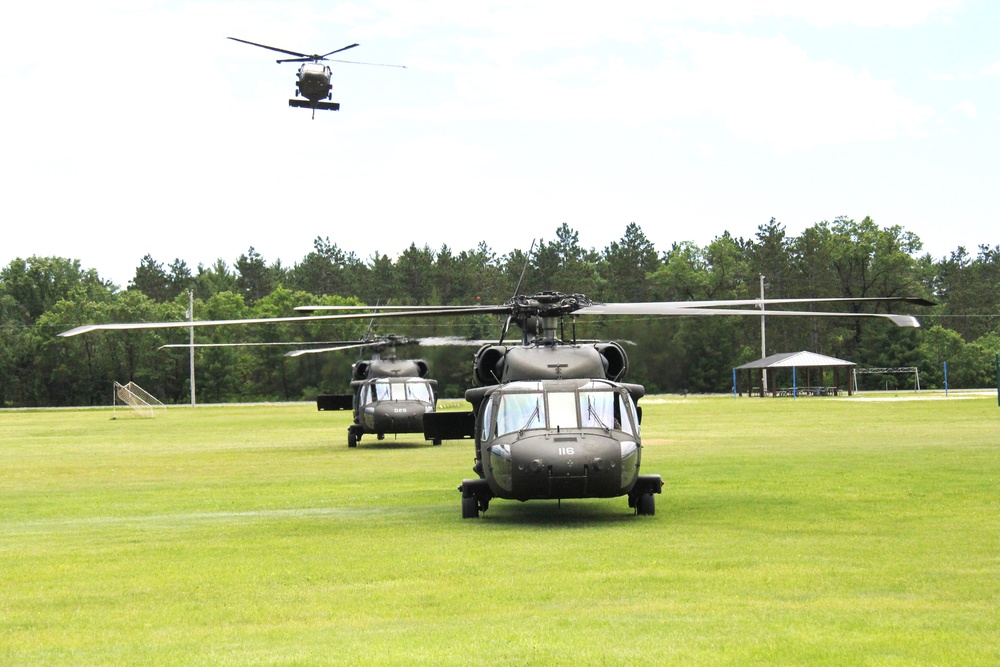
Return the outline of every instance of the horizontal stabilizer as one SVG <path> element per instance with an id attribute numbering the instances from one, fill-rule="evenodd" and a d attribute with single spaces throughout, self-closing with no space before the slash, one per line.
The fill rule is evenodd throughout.
<path id="1" fill-rule="evenodd" d="M 475 413 L 471 412 L 441 412 L 427 413 L 423 415 L 423 426 L 425 439 L 432 440 L 453 440 L 475 438 Z"/>
<path id="2" fill-rule="evenodd" d="M 289 99 L 289 105 L 290 107 L 337 111 L 340 107 L 340 103 L 320 102 L 314 103 L 308 100 L 298 99 Z"/>
<path id="3" fill-rule="evenodd" d="M 349 394 L 343 395 L 335 395 L 321 394 L 317 396 L 317 407 L 319 411 L 336 410 L 350 410 L 353 406 L 353 395 Z"/>

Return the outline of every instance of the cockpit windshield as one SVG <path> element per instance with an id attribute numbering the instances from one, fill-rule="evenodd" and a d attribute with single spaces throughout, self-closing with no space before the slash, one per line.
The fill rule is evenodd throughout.
<path id="1" fill-rule="evenodd" d="M 484 414 L 487 423 L 494 410 L 497 416 L 493 436 L 532 429 L 548 428 L 552 429 L 591 428 L 621 431 L 634 436 L 639 434 L 634 418 L 635 408 L 629 395 L 609 385 L 590 382 L 575 388 L 560 387 L 548 389 L 538 384 L 540 391 L 520 392 L 499 392 L 493 395 Z"/>
<path id="2" fill-rule="evenodd" d="M 420 379 L 401 381 L 387 380 L 377 380 L 364 387 L 362 393 L 362 403 L 366 404 L 376 401 L 394 400 L 399 401 L 420 401 L 430 403 L 434 402 L 433 392 L 429 382 Z"/>

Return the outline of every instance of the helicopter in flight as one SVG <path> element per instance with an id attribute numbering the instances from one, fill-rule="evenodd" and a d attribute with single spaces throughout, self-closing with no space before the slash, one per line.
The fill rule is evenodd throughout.
<path id="1" fill-rule="evenodd" d="M 424 307 L 371 314 L 375 317 L 415 315 L 448 315 L 493 313 L 506 316 L 498 342 L 481 346 L 473 362 L 475 386 L 464 393 L 472 411 L 429 413 L 424 416 L 424 436 L 429 439 L 474 439 L 475 447 L 473 470 L 478 476 L 462 480 L 462 518 L 478 518 L 495 498 L 518 500 L 628 497 L 628 505 L 638 515 L 655 515 L 655 494 L 662 493 L 662 477 L 641 472 L 641 408 L 637 404 L 646 392 L 642 385 L 624 382 L 629 362 L 623 346 L 615 342 L 579 341 L 576 336 L 576 318 L 582 315 L 760 315 L 762 305 L 849 301 L 900 301 L 932 305 L 921 299 L 898 298 L 828 299 L 780 299 L 689 302 L 595 303 L 583 295 L 544 292 L 517 296 L 500 306 Z M 768 316 L 853 316 L 886 318 L 900 326 L 920 326 L 913 316 L 872 313 L 834 313 L 768 310 Z M 503 343 L 512 324 L 522 330 L 519 344 Z M 300 308 L 313 311 L 340 309 L 334 306 Z"/>
<path id="2" fill-rule="evenodd" d="M 386 434 L 424 433 L 423 420 L 425 414 L 432 413 L 436 410 L 435 380 L 428 378 L 428 364 L 423 359 L 399 359 L 396 355 L 396 346 L 418 344 L 419 340 L 390 334 L 361 341 L 328 347 L 302 349 L 285 353 L 288 357 L 350 349 L 367 348 L 372 350 L 372 359 L 355 362 L 351 369 L 351 394 L 321 394 L 317 396 L 317 410 L 352 410 L 354 422 L 348 427 L 347 447 L 356 447 L 364 434 L 373 434 L 382 441 Z M 429 438 L 435 446 L 442 444 L 441 438 Z"/>
<path id="3" fill-rule="evenodd" d="M 466 306 L 371 306 L 374 311 L 236 320 L 201 320 L 83 325 L 58 334 L 65 337 L 97 330 L 170 328 L 391 317 L 481 315 L 506 316 L 497 342 L 483 345 L 474 356 L 474 386 L 464 393 L 471 412 L 425 412 L 422 418 L 425 439 L 473 439 L 475 444 L 473 470 L 478 476 L 461 481 L 462 518 L 478 518 L 494 498 L 517 500 L 627 497 L 629 506 L 639 515 L 655 515 L 655 494 L 662 492 L 662 476 L 641 472 L 641 409 L 637 404 L 645 392 L 644 386 L 624 382 L 629 360 L 619 343 L 582 341 L 576 339 L 576 319 L 581 316 L 632 315 L 683 316 L 760 316 L 767 305 L 767 317 L 840 317 L 888 319 L 899 327 L 920 327 L 916 317 L 886 313 L 777 310 L 769 307 L 827 303 L 889 302 L 934 305 L 922 298 L 900 297 L 758 299 L 710 301 L 598 303 L 582 295 L 546 291 L 530 295 L 516 295 L 503 304 Z M 303 306 L 296 311 L 360 311 L 360 306 Z M 512 324 L 521 330 L 520 343 L 504 343 Z"/>
<path id="4" fill-rule="evenodd" d="M 302 63 L 297 73 L 296 97 L 289 99 L 289 107 L 311 108 L 313 120 L 317 109 L 337 111 L 340 107 L 339 102 L 332 102 L 331 68 L 322 62 L 326 61 L 379 66 L 406 68 L 402 65 L 391 65 L 332 59 L 327 57 L 360 46 L 356 43 L 322 54 L 307 54 L 265 45 L 234 37 L 228 39 L 293 56 L 294 58 L 277 59 L 276 63 L 297 62 Z"/>

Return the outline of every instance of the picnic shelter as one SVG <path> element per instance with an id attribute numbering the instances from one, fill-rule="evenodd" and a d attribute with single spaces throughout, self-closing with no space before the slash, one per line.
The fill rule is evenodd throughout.
<path id="1" fill-rule="evenodd" d="M 737 391 L 741 397 L 745 391 L 749 396 L 835 396 L 846 390 L 848 396 L 853 393 L 850 381 L 850 370 L 856 363 L 807 351 L 774 354 L 734 368 Z"/>

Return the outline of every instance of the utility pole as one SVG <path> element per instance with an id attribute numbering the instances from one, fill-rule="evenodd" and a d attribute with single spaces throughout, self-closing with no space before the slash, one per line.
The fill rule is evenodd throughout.
<path id="1" fill-rule="evenodd" d="M 192 323 L 189 328 L 189 355 L 190 377 L 190 388 L 191 408 L 195 407 L 196 403 L 195 384 L 195 354 L 194 337 L 193 314 L 193 289 L 189 291 L 189 299 L 188 320 Z"/>
<path id="2" fill-rule="evenodd" d="M 765 318 L 763 312 L 765 308 L 764 300 L 765 296 L 765 276 L 760 273 L 760 310 L 762 311 L 761 320 L 761 357 L 763 360 L 766 356 Z M 767 390 L 767 368 L 762 369 L 762 391 L 766 396 Z"/>

